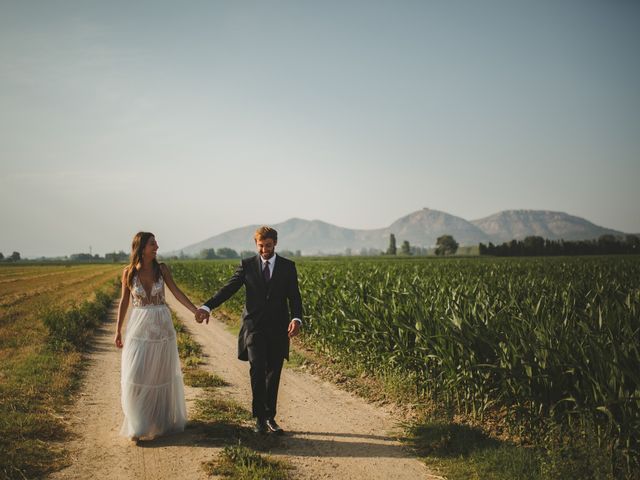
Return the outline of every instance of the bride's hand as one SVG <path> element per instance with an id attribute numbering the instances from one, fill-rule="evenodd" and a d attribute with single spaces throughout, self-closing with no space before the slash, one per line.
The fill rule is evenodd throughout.
<path id="1" fill-rule="evenodd" d="M 121 333 L 119 332 L 117 332 L 115 337 L 115 341 L 114 342 L 117 348 L 122 348 L 123 346 L 121 335 Z"/>
<path id="2" fill-rule="evenodd" d="M 207 325 L 208 323 L 209 317 L 209 313 L 202 309 L 198 309 L 195 313 L 195 319 L 197 323 L 201 323 L 204 321 L 202 320 L 207 320 Z"/>

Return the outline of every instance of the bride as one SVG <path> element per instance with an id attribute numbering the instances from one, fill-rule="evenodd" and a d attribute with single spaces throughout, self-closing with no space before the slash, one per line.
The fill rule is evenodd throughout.
<path id="1" fill-rule="evenodd" d="M 122 395 L 121 402 L 125 418 L 120 433 L 135 442 L 141 439 L 152 439 L 165 433 L 183 431 L 186 421 L 186 410 L 182 375 L 178 354 L 176 336 L 169 308 L 165 303 L 164 288 L 165 283 L 177 299 L 192 312 L 198 310 L 174 283 L 167 265 L 158 263 L 156 258 L 158 247 L 154 234 L 147 232 L 139 232 L 134 236 L 129 265 L 124 269 L 122 277 L 122 292 L 119 304 L 115 345 L 122 350 L 121 381 Z M 123 340 L 121 330 L 131 300 L 133 307 Z"/>

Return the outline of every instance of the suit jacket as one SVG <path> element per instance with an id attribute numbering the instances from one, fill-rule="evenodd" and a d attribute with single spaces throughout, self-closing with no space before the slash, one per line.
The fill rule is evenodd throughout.
<path id="1" fill-rule="evenodd" d="M 294 262 L 280 256 L 276 260 L 270 281 L 266 282 L 262 273 L 260 259 L 258 255 L 247 259 L 243 259 L 233 275 L 224 286 L 204 304 L 212 310 L 220 305 L 234 294 L 244 285 L 246 289 L 245 305 L 242 315 L 242 324 L 238 339 L 238 359 L 248 361 L 248 346 L 258 337 L 266 338 L 275 352 L 288 359 L 289 349 L 288 326 L 292 318 L 298 318 L 302 320 L 302 302 L 298 285 L 297 272 Z"/>

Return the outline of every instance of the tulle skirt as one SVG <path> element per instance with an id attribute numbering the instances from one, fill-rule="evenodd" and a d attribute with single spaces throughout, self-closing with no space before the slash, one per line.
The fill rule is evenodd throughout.
<path id="1" fill-rule="evenodd" d="M 125 418 L 120 432 L 122 436 L 150 439 L 166 433 L 183 431 L 186 421 L 186 410 L 183 381 L 177 347 L 176 334 L 172 322 L 170 311 L 166 305 L 149 306 L 133 308 L 127 325 L 123 343 L 121 372 L 122 406 Z"/>

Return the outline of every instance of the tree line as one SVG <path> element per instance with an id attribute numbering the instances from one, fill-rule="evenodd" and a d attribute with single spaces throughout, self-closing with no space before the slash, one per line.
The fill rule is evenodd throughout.
<path id="1" fill-rule="evenodd" d="M 455 254 L 459 246 L 458 242 L 450 235 L 442 235 L 436 239 L 436 248 L 434 253 L 439 256 L 451 255 Z M 401 255 L 427 255 L 429 252 L 428 248 L 411 246 L 409 241 L 404 240 L 399 251 Z M 397 255 L 398 253 L 395 234 L 390 234 L 389 245 L 385 253 L 387 255 Z"/>
<path id="2" fill-rule="evenodd" d="M 498 245 L 479 243 L 479 255 L 502 256 L 604 255 L 609 254 L 640 254 L 640 235 L 615 236 L 611 235 L 603 235 L 596 239 L 572 241 L 546 239 L 540 236 L 528 236 L 521 240 L 514 239 Z M 405 239 L 398 249 L 395 234 L 391 233 L 386 251 L 373 248 L 363 248 L 358 252 L 362 256 L 375 256 L 380 255 L 425 256 L 434 253 L 438 256 L 454 255 L 458 250 L 459 245 L 452 235 L 443 235 L 437 238 L 435 250 L 412 245 Z M 238 252 L 230 247 L 202 249 L 196 256 L 189 256 L 182 253 L 178 256 L 162 257 L 166 259 L 184 259 L 188 258 L 207 259 L 238 259 L 252 257 L 257 253 L 251 249 Z M 108 253 L 103 257 L 86 253 L 74 253 L 69 256 L 50 259 L 43 257 L 39 260 L 56 260 L 84 262 L 126 262 L 130 256 L 122 250 L 118 252 Z M 16 262 L 22 260 L 20 253 L 16 251 L 6 257 L 0 251 L 0 262 Z M 282 250 L 277 253 L 287 257 L 302 257 L 301 251 Z M 344 255 L 353 256 L 352 248 L 347 248 Z"/>
<path id="3" fill-rule="evenodd" d="M 74 253 L 68 256 L 56 257 L 41 257 L 28 260 L 22 258 L 20 252 L 14 251 L 10 256 L 6 257 L 0 251 L 0 261 L 8 262 L 27 261 L 55 261 L 90 262 L 101 263 L 114 262 L 114 263 L 127 261 L 130 255 L 122 250 L 118 252 L 108 253 L 103 257 L 97 254 L 85 253 Z"/>
<path id="4" fill-rule="evenodd" d="M 17 261 L 21 260 L 21 256 L 19 252 L 15 251 L 11 254 L 11 255 L 5 258 L 5 257 L 1 251 L 0 254 L 0 261 L 14 262 Z"/>
<path id="5" fill-rule="evenodd" d="M 479 243 L 479 255 L 508 256 L 539 256 L 572 255 L 627 254 L 640 254 L 640 235 L 626 235 L 622 237 L 611 235 L 603 235 L 596 239 L 590 240 L 569 241 L 545 239 L 539 236 L 529 236 L 521 240 L 512 240 L 495 246 L 491 241 L 488 245 Z"/>

